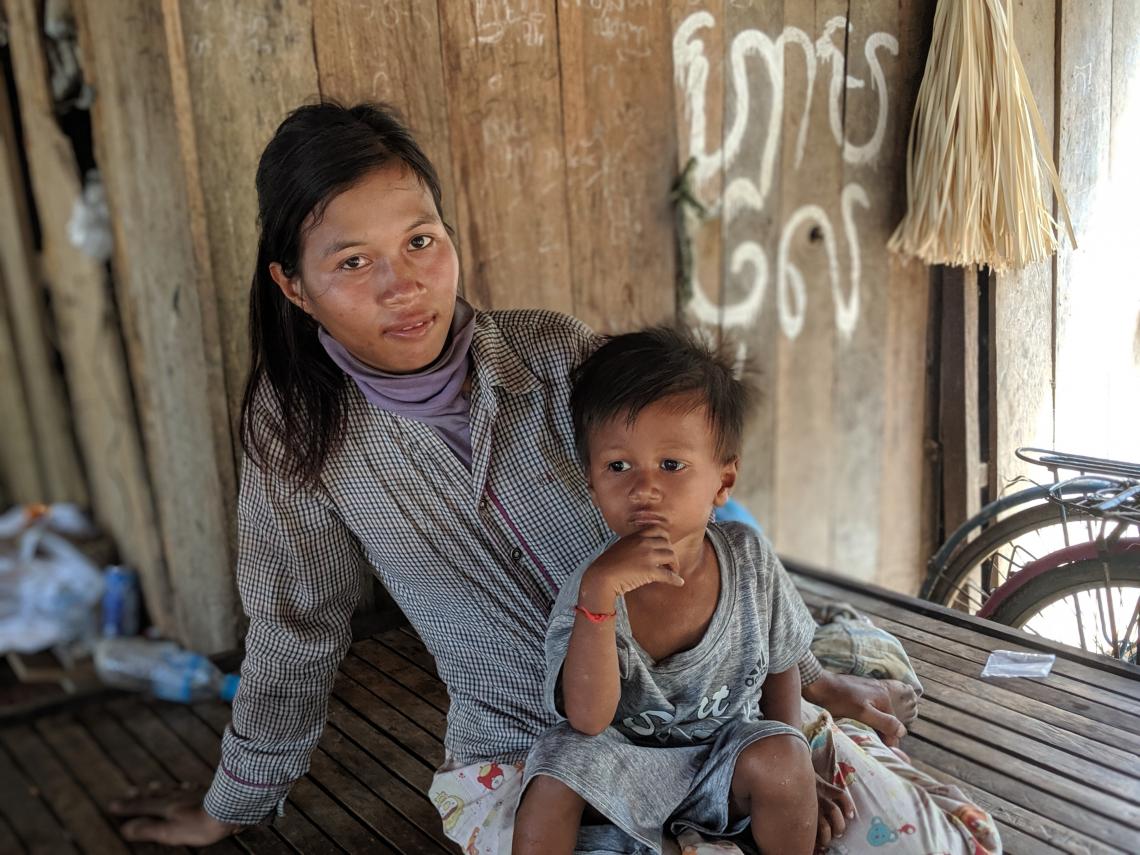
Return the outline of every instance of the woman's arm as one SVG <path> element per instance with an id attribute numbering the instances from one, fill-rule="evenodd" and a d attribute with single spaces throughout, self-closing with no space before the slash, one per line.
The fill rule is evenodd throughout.
<path id="1" fill-rule="evenodd" d="M 760 706 L 765 719 L 782 722 L 798 729 L 802 727 L 800 700 L 801 688 L 798 667 L 794 666 L 781 672 L 769 673 L 763 682 Z"/>
<path id="2" fill-rule="evenodd" d="M 221 760 L 204 806 L 214 818 L 233 823 L 254 823 L 279 810 L 293 782 L 303 777 L 325 724 L 328 702 L 337 669 L 351 641 L 351 618 L 358 600 L 362 555 L 355 537 L 347 530 L 323 494 L 289 483 L 270 467 L 261 468 L 248 458 L 243 466 L 239 499 L 237 582 L 249 623 L 240 686 L 233 704 L 232 722 L 223 735 Z"/>

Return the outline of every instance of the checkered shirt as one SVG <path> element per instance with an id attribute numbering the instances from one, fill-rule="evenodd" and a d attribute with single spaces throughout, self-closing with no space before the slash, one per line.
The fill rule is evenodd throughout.
<path id="1" fill-rule="evenodd" d="M 223 740 L 221 762 L 206 800 L 206 810 L 217 819 L 245 824 L 261 821 L 282 803 L 293 781 L 303 776 L 322 731 L 336 672 L 350 642 L 350 620 L 358 598 L 360 563 L 369 563 L 432 652 L 451 699 L 445 748 L 460 761 L 523 758 L 535 736 L 552 722 L 542 704 L 544 631 L 559 583 L 607 538 L 608 530 L 590 500 L 575 452 L 568 403 L 570 371 L 596 346 L 596 337 L 579 321 L 547 311 L 514 310 L 477 314 L 473 345 L 471 405 L 472 469 L 466 469 L 430 426 L 372 407 L 353 385 L 350 390 L 344 446 L 328 460 L 318 488 L 301 490 L 278 475 L 274 466 L 244 462 L 238 509 L 238 585 L 249 622 L 241 684 Z"/>

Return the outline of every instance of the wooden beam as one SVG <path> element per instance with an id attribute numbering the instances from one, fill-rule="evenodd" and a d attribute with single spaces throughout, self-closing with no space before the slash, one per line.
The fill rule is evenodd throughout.
<path id="1" fill-rule="evenodd" d="M 980 509 L 981 497 L 978 398 L 978 314 L 977 271 L 972 268 L 941 267 L 938 272 L 941 278 L 941 360 L 940 441 L 942 452 L 942 517 L 944 537 Z"/>
<path id="2" fill-rule="evenodd" d="M 458 229 L 466 295 L 481 308 L 534 306 L 570 313 L 574 308 L 571 272 L 557 25 L 559 4 L 554 0 L 533 0 L 517 11 L 501 3 L 440 3 L 443 63 L 452 145 L 452 169 L 457 189 Z"/>
<path id="3" fill-rule="evenodd" d="M 233 568 L 234 465 L 226 420 L 219 417 L 218 403 L 226 398 L 217 343 L 215 305 L 202 296 L 203 279 L 195 239 L 194 203 L 183 166 L 176 101 L 162 7 L 147 0 L 118 0 L 80 8 L 81 42 L 97 97 L 93 106 L 94 137 L 115 226 L 115 271 L 120 305 L 126 319 L 128 351 L 133 364 L 162 537 L 175 602 L 179 641 L 208 654 L 235 647 L 238 639 L 238 610 Z"/>
<path id="4" fill-rule="evenodd" d="M 131 384 L 126 365 L 118 316 L 105 264 L 86 255 L 69 240 L 68 225 L 83 188 L 72 144 L 59 127 L 48 82 L 46 57 L 34 3 L 9 0 L 9 24 L 13 37 L 13 58 L 21 94 L 20 104 L 30 174 L 43 240 L 43 259 L 59 329 L 58 341 L 70 390 L 78 439 L 87 466 L 94 519 L 115 540 L 121 559 L 139 570 L 148 611 L 155 626 L 164 633 L 176 632 L 170 587 L 161 547 L 149 476 L 145 464 Z"/>
<path id="5" fill-rule="evenodd" d="M 669 12 L 665 3 L 640 5 L 562 3 L 558 10 L 558 37 L 571 267 L 574 313 L 597 331 L 624 331 L 672 318 L 675 308 L 674 224 L 669 197 L 677 158 L 672 79 L 662 71 L 662 59 L 672 52 L 672 37 Z"/>
<path id="6" fill-rule="evenodd" d="M 29 480 L 31 462 L 24 468 L 24 489 L 40 489 L 35 501 L 69 501 L 88 504 L 88 488 L 75 443 L 68 400 L 63 380 L 56 368 L 51 342 L 55 339 L 54 320 L 47 306 L 31 231 L 31 216 L 26 203 L 26 191 L 18 156 L 21 141 L 16 138 L 14 118 L 8 98 L 7 77 L 0 72 L 0 281 L 5 287 L 12 350 L 21 373 L 26 414 L 34 432 L 34 447 L 30 449 L 38 474 L 38 485 Z M 10 40 L 18 90 L 37 82 L 33 76 L 38 70 L 23 67 L 24 45 L 15 37 Z M 14 4 L 5 4 L 9 21 L 13 21 Z"/>
<path id="7" fill-rule="evenodd" d="M 42 500 L 45 492 L 36 454 L 35 433 L 27 407 L 14 336 L 7 307 L 7 294 L 2 273 L 0 273 L 0 410 L 6 414 L 0 422 L 0 507 L 6 507 L 11 503 L 34 503 Z"/>
<path id="8" fill-rule="evenodd" d="M 997 498 L 1017 476 L 1034 474 L 1035 467 L 1017 459 L 1014 452 L 1021 446 L 1053 447 L 1053 432 L 1053 259 L 1047 259 L 1020 270 L 997 274 L 992 278 L 991 307 L 993 408 L 990 415 L 994 431 L 992 451 L 994 467 L 990 496 Z M 1049 139 L 1051 157 L 1055 123 L 1054 87 L 1056 67 L 1055 21 L 1057 0 L 1024 0 L 1017 5 L 1013 19 L 1013 35 Z M 1044 173 L 1040 182 L 1047 199 L 1052 195 L 1052 186 Z"/>

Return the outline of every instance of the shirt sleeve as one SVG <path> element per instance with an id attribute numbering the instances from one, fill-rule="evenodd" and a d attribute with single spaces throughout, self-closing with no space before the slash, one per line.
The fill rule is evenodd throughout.
<path id="1" fill-rule="evenodd" d="M 823 674 L 823 668 L 817 657 L 809 649 L 801 658 L 798 663 L 801 681 L 801 686 L 807 686 L 819 679 Z"/>
<path id="2" fill-rule="evenodd" d="M 280 814 L 290 786 L 308 771 L 310 757 L 324 728 L 329 697 L 337 670 L 351 641 L 351 618 L 358 600 L 362 555 L 358 542 L 338 518 L 330 501 L 321 493 L 286 482 L 269 467 L 262 468 L 247 458 L 243 467 L 238 506 L 237 584 L 249 623 L 239 689 L 233 703 L 232 721 L 223 734 L 220 763 L 204 804 L 206 812 L 220 821 L 242 824 L 259 823 L 275 811 Z"/>
<path id="3" fill-rule="evenodd" d="M 780 673 L 798 664 L 806 654 L 810 656 L 810 646 L 815 630 L 816 624 L 801 596 L 771 547 L 765 544 L 765 559 L 762 564 L 766 571 L 767 600 L 769 611 L 769 673 Z"/>

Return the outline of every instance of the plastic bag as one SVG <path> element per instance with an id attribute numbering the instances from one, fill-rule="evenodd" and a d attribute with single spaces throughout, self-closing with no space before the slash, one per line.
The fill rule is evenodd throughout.
<path id="1" fill-rule="evenodd" d="M 102 599 L 104 578 L 94 563 L 52 528 L 76 535 L 94 530 L 90 522 L 74 505 L 20 507 L 0 516 L 0 538 L 16 538 L 14 547 L 0 553 L 0 652 L 34 652 L 94 634 L 97 622 L 96 606 Z"/>
<path id="2" fill-rule="evenodd" d="M 990 655 L 981 673 L 981 677 L 1028 677 L 1043 678 L 1048 676 L 1055 661 L 1055 655 L 1050 654 L 995 650 Z"/>

